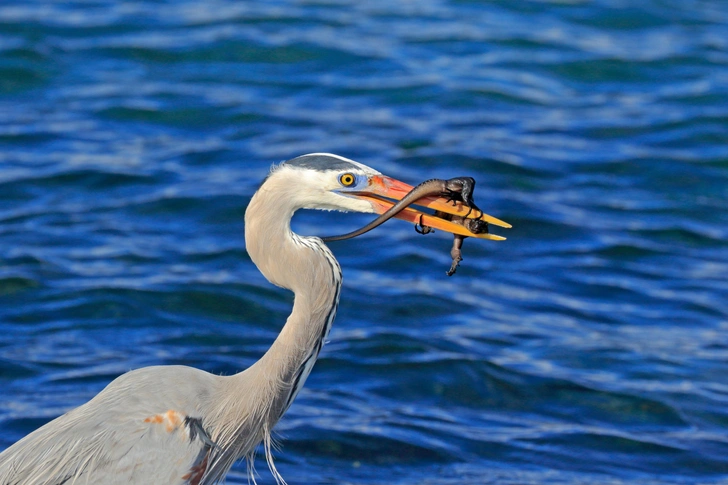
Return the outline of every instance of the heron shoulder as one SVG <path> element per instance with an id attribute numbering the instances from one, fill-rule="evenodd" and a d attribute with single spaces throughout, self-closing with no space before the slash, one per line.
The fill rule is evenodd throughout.
<path id="1" fill-rule="evenodd" d="M 125 373 L 113 381 L 93 399 L 45 425 L 13 445 L 0 456 L 0 483 L 60 483 L 65 480 L 82 479 L 92 483 L 144 483 L 150 476 L 170 478 L 155 483 L 183 483 L 182 478 L 204 459 L 210 447 L 209 439 L 199 418 L 206 411 L 202 409 L 215 393 L 219 378 L 203 371 L 183 366 L 161 366 L 145 368 Z"/>

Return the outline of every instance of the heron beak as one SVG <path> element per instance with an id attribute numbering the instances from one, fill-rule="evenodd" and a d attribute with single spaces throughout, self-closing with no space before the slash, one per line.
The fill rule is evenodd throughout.
<path id="1" fill-rule="evenodd" d="M 400 200 L 412 190 L 413 186 L 383 175 L 377 175 L 370 178 L 368 187 L 355 195 L 370 202 L 377 213 L 382 214 L 394 205 L 396 201 Z M 408 221 L 419 225 L 441 230 L 451 233 L 470 237 L 494 240 L 506 240 L 502 236 L 486 233 L 473 233 L 462 225 L 438 216 L 407 207 L 393 217 Z M 459 201 L 453 202 L 444 197 L 424 197 L 413 204 L 461 218 L 479 219 L 490 224 L 511 229 L 511 225 L 494 217 L 476 210 L 472 210 Z"/>

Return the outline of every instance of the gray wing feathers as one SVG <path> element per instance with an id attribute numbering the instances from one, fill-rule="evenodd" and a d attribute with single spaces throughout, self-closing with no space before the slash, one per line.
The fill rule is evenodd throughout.
<path id="1" fill-rule="evenodd" d="M 0 485 L 51 485 L 92 484 L 125 485 L 140 483 L 171 484 L 178 485 L 195 482 L 195 471 L 205 459 L 210 446 L 210 441 L 198 416 L 204 416 L 205 407 L 216 388 L 218 378 L 202 371 L 182 366 L 146 367 L 119 377 L 93 399 L 30 434 L 0 455 Z"/>

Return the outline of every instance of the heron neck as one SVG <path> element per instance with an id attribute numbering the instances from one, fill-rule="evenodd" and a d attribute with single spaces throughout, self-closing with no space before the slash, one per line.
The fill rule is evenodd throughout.
<path id="1" fill-rule="evenodd" d="M 291 231 L 290 222 L 296 207 L 291 207 L 275 214 L 266 214 L 265 208 L 273 206 L 266 201 L 268 193 L 264 191 L 265 184 L 253 198 L 246 212 L 246 246 L 252 260 L 267 279 L 275 285 L 292 290 L 295 294 L 293 309 L 283 328 L 269 350 L 249 371 L 265 373 L 266 381 L 276 384 L 278 391 L 271 389 L 276 398 L 271 410 L 276 420 L 290 405 L 305 381 L 319 354 L 335 316 L 338 305 L 342 270 L 331 252 L 319 238 L 300 237 Z M 281 208 L 280 192 L 278 192 L 276 201 L 279 212 Z M 280 392 L 281 386 L 286 392 Z"/>

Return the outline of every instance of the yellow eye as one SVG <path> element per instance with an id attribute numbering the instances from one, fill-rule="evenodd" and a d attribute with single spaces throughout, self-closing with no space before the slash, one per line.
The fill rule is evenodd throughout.
<path id="1" fill-rule="evenodd" d="M 344 173 L 339 177 L 339 181 L 343 186 L 348 187 L 353 185 L 355 181 L 355 176 L 351 173 Z"/>

